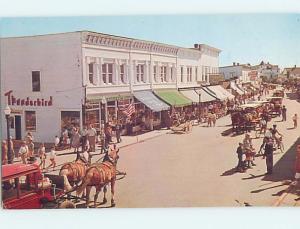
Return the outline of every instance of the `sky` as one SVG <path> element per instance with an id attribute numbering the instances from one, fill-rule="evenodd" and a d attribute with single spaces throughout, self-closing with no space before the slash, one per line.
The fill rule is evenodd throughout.
<path id="1" fill-rule="evenodd" d="M 0 22 L 0 33 L 2 37 L 22 36 L 55 33 L 86 30 L 160 42 L 185 47 L 192 47 L 196 43 L 204 43 L 213 46 L 222 50 L 220 57 L 220 66 L 230 65 L 232 62 L 257 64 L 262 60 L 284 67 L 300 65 L 300 14 L 260 13 L 249 13 L 247 14 L 227 14 L 163 15 L 139 15 L 105 16 L 69 17 L 14 17 L 2 18 Z"/>

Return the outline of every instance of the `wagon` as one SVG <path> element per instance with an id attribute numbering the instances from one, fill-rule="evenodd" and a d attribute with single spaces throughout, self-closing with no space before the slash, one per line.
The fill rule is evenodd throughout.
<path id="1" fill-rule="evenodd" d="M 3 207 L 7 209 L 37 209 L 46 207 L 47 204 L 56 200 L 63 194 L 63 189 L 58 188 L 49 178 L 43 176 L 39 167 L 37 164 L 25 164 L 18 163 L 14 164 L 2 165 L 2 195 Z"/>

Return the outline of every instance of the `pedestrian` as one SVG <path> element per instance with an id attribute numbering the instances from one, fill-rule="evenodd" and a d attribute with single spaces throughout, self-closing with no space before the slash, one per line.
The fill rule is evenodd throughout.
<path id="1" fill-rule="evenodd" d="M 243 155 L 244 153 L 243 148 L 243 144 L 241 143 L 239 143 L 239 145 L 236 151 L 236 152 L 238 156 L 238 163 L 236 168 L 238 172 L 244 172 L 243 159 Z"/>
<path id="2" fill-rule="evenodd" d="M 90 146 L 90 150 L 91 152 L 95 152 L 96 139 L 97 133 L 96 129 L 94 128 L 93 128 L 92 124 L 90 124 L 87 131 L 87 138 L 89 142 Z"/>
<path id="3" fill-rule="evenodd" d="M 265 150 L 264 154 L 263 159 L 266 159 L 267 173 L 265 173 L 269 175 L 272 174 L 273 170 L 273 157 L 274 145 L 273 140 L 271 137 L 265 145 Z"/>
<path id="4" fill-rule="evenodd" d="M 51 150 L 49 154 L 49 158 L 51 163 L 50 164 L 47 168 L 48 170 L 51 166 L 53 169 L 54 172 L 54 168 L 56 167 L 56 153 L 54 145 L 51 149 Z"/>
<path id="5" fill-rule="evenodd" d="M 281 111 L 282 115 L 282 121 L 286 121 L 286 114 L 287 110 L 284 104 Z"/>
<path id="6" fill-rule="evenodd" d="M 27 163 L 26 160 L 28 156 L 29 152 L 28 146 L 26 145 L 26 141 L 23 141 L 19 150 L 19 153 L 18 153 L 21 157 L 22 163 L 25 164 Z"/>
<path id="7" fill-rule="evenodd" d="M 121 128 L 120 121 L 118 120 L 115 127 L 116 133 L 117 144 L 118 143 L 120 143 L 122 141 L 121 136 Z"/>
<path id="8" fill-rule="evenodd" d="M 33 141 L 34 139 L 32 134 L 30 133 L 32 132 L 28 132 L 26 137 L 25 138 L 26 143 L 29 151 L 28 152 L 28 157 L 32 157 L 34 154 L 34 145 Z"/>
<path id="9" fill-rule="evenodd" d="M 15 156 L 14 145 L 13 140 L 11 135 L 9 138 L 9 142 L 10 144 L 6 146 L 9 147 L 10 147 L 7 152 L 7 159 L 9 164 L 13 163 Z"/>
<path id="10" fill-rule="evenodd" d="M 73 131 L 72 137 L 71 146 L 72 147 L 74 148 L 74 152 L 78 152 L 80 145 L 80 139 L 81 137 L 79 133 L 78 128 L 75 128 Z"/>
<path id="11" fill-rule="evenodd" d="M 55 136 L 54 142 L 55 146 L 56 150 L 57 149 L 60 143 L 60 140 L 58 136 Z"/>
<path id="12" fill-rule="evenodd" d="M 295 130 L 297 127 L 297 122 L 298 118 L 297 114 L 293 114 L 295 115 L 292 117 L 294 128 Z"/>
<path id="13" fill-rule="evenodd" d="M 207 126 L 210 127 L 212 126 L 212 113 L 209 112 L 207 116 Z"/>
<path id="14" fill-rule="evenodd" d="M 7 142 L 4 140 L 3 139 L 1 147 L 2 151 L 2 165 L 4 165 L 8 163 L 7 150 L 8 152 Z"/>
<path id="15" fill-rule="evenodd" d="M 213 126 L 215 127 L 216 123 L 217 117 L 215 113 L 216 112 L 212 112 L 212 114 L 211 118 Z"/>
<path id="16" fill-rule="evenodd" d="M 46 154 L 45 149 L 44 143 L 42 143 L 39 148 L 38 151 L 38 155 L 40 159 L 40 165 L 39 163 L 40 168 L 45 169 Z"/>
<path id="17" fill-rule="evenodd" d="M 251 168 L 251 165 L 255 165 L 252 160 L 252 150 L 251 152 L 252 139 L 251 139 L 249 134 L 247 134 L 249 133 L 245 134 L 245 138 L 243 140 L 243 147 L 245 152 L 246 158 L 246 164 L 248 168 Z"/>

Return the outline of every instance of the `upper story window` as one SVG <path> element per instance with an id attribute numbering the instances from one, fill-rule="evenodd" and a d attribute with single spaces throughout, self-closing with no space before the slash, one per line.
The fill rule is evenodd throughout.
<path id="1" fill-rule="evenodd" d="M 198 67 L 196 67 L 195 70 L 195 76 L 198 81 Z"/>
<path id="2" fill-rule="evenodd" d="M 120 79 L 122 83 L 126 83 L 125 74 L 125 64 L 121 64 L 120 67 Z"/>
<path id="3" fill-rule="evenodd" d="M 144 82 L 144 65 L 142 64 L 138 64 L 136 67 L 136 80 L 138 83 L 143 82 Z"/>
<path id="4" fill-rule="evenodd" d="M 158 81 L 157 66 L 155 64 L 153 67 L 153 76 L 155 81 Z"/>
<path id="5" fill-rule="evenodd" d="M 113 82 L 113 64 L 111 63 L 104 63 L 106 64 L 102 64 L 102 79 L 104 84 L 112 84 Z"/>
<path id="6" fill-rule="evenodd" d="M 166 82 L 167 80 L 167 67 L 165 66 L 161 66 L 160 71 L 160 76 L 161 82 Z"/>
<path id="7" fill-rule="evenodd" d="M 41 90 L 40 79 L 40 71 L 32 71 L 32 91 L 35 92 L 39 92 Z"/>
<path id="8" fill-rule="evenodd" d="M 92 85 L 94 82 L 94 63 L 89 63 L 88 66 L 88 71 L 89 81 Z"/>
<path id="9" fill-rule="evenodd" d="M 170 69 L 170 77 L 173 82 L 173 80 L 174 70 L 172 66 Z"/>
<path id="10" fill-rule="evenodd" d="M 183 67 L 181 67 L 181 82 L 183 82 L 183 78 L 184 74 L 183 71 Z"/>
<path id="11" fill-rule="evenodd" d="M 187 67 L 187 82 L 192 82 L 192 67 Z"/>

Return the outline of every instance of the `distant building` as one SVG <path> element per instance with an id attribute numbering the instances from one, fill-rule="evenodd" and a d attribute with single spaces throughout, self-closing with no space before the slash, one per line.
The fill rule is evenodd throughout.
<path id="1" fill-rule="evenodd" d="M 266 64 L 264 61 L 260 61 L 262 62 L 258 65 L 252 66 L 252 70 L 257 71 L 257 77 L 260 78 L 264 78 L 271 79 L 276 78 L 278 77 L 280 72 L 280 67 L 279 69 L 278 65 L 273 65 L 268 62 Z"/>
<path id="2" fill-rule="evenodd" d="M 298 67 L 295 65 L 294 67 L 290 68 L 284 68 L 284 71 L 283 69 L 282 75 L 286 78 L 300 78 L 300 67 Z"/>
<path id="3" fill-rule="evenodd" d="M 220 74 L 222 74 L 223 75 L 225 80 L 232 79 L 236 79 L 238 83 L 243 82 L 249 82 L 250 80 L 250 78 L 249 73 L 252 71 L 251 66 L 250 64 L 241 64 L 233 62 L 233 65 L 221 67 L 219 68 Z"/>

